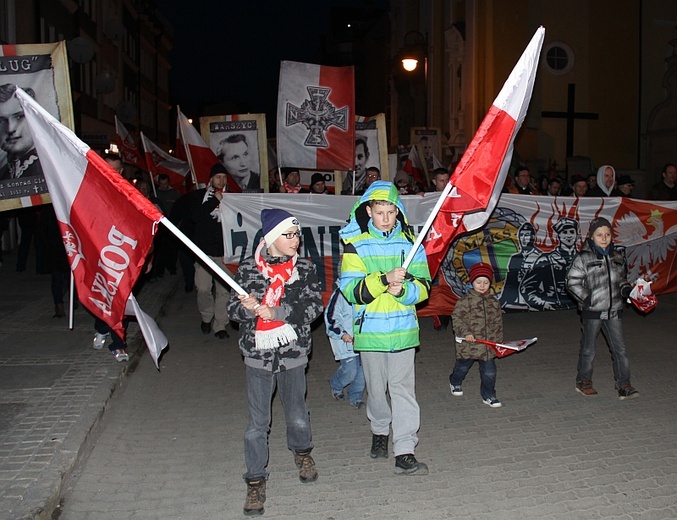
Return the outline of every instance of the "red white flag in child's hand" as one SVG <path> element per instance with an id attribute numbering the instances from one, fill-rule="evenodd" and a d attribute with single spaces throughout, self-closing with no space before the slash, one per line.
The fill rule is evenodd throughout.
<path id="1" fill-rule="evenodd" d="M 106 323 L 121 337 L 126 337 L 122 321 L 132 289 L 142 271 L 162 214 L 150 201 L 67 128 L 55 119 L 21 89 L 17 89 L 16 95 L 21 104 L 38 152 L 72 271 L 79 299 L 87 309 Z"/>
<path id="2" fill-rule="evenodd" d="M 494 342 L 475 338 L 475 343 L 485 344 L 494 350 L 499 358 L 505 357 L 509 355 L 523 350 L 537 341 L 537 337 L 533 338 L 507 342 Z M 461 343 L 464 339 L 456 336 L 456 342 Z"/>
<path id="3" fill-rule="evenodd" d="M 115 115 L 116 134 L 116 138 L 119 150 L 119 153 L 124 163 L 132 165 L 135 167 L 145 171 L 147 168 L 146 162 L 144 158 L 135 143 L 132 137 L 122 123 L 118 119 Z"/>
<path id="4" fill-rule="evenodd" d="M 158 175 L 165 174 L 169 176 L 171 187 L 181 193 L 185 193 L 185 182 L 190 170 L 188 163 L 170 155 L 146 137 L 142 131 L 141 138 L 145 152 L 147 168 L 150 172 L 155 183 L 157 183 Z"/>
<path id="5" fill-rule="evenodd" d="M 461 234 L 479 229 L 487 222 L 499 199 L 511 162 L 515 138 L 525 117 L 533 89 L 540 53 L 544 38 L 545 29 L 541 27 L 537 31 L 505 83 L 451 176 L 449 183 L 441 197 L 445 197 L 444 202 L 427 232 L 424 243 L 431 275 L 435 275 L 443 258 L 454 239 Z"/>
<path id="6" fill-rule="evenodd" d="M 185 148 L 185 154 L 192 170 L 196 178 L 198 185 L 205 186 L 209 184 L 211 170 L 213 166 L 220 163 L 219 159 L 203 139 L 197 130 L 188 120 L 177 106 L 177 122 Z M 226 191 L 233 193 L 241 193 L 242 190 L 233 177 L 227 173 L 227 186 Z"/>

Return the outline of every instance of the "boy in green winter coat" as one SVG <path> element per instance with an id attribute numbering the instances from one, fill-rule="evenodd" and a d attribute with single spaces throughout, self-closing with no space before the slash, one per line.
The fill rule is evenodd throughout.
<path id="1" fill-rule="evenodd" d="M 489 293 L 493 277 L 493 269 L 488 263 L 477 263 L 470 268 L 469 273 L 472 289 L 456 303 L 452 316 L 452 323 L 456 337 L 464 339 L 461 343 L 456 343 L 456 362 L 452 373 L 449 378 L 452 396 L 463 396 L 462 382 L 476 360 L 479 364 L 481 383 L 480 392 L 484 403 L 493 408 L 500 408 L 503 404 L 497 399 L 495 389 L 496 375 L 495 352 L 485 344 L 475 342 L 475 338 L 496 342 L 503 342 L 503 332 L 502 313 L 498 299 Z"/>
<path id="2" fill-rule="evenodd" d="M 396 459 L 395 472 L 402 475 L 428 474 L 428 466 L 415 460 L 414 449 L 418 442 L 417 432 L 420 425 L 420 411 L 415 394 L 415 373 L 414 369 L 415 347 L 419 345 L 419 329 L 415 306 L 429 297 L 430 275 L 424 250 L 420 246 L 406 270 L 402 265 L 414 242 L 413 232 L 409 226 L 396 188 L 391 182 L 375 181 L 352 209 L 350 223 L 339 232 L 344 244 L 340 283 L 341 292 L 353 306 L 354 323 L 353 328 L 354 350 L 360 353 L 368 391 L 367 414 L 371 422 L 372 438 L 371 458 L 388 457 L 388 441 L 391 424 L 393 432 L 393 450 Z"/>

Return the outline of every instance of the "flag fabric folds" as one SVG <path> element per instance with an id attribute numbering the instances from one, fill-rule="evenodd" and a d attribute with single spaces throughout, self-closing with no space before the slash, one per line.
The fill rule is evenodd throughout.
<path id="1" fill-rule="evenodd" d="M 79 299 L 87 309 L 106 323 L 121 337 L 126 337 L 122 321 L 132 289 L 142 271 L 162 214 L 155 206 L 72 132 L 56 120 L 25 92 L 17 88 L 16 95 L 22 106 L 38 151 L 77 289 Z"/>
<path id="2" fill-rule="evenodd" d="M 116 137 L 119 150 L 119 153 L 124 163 L 126 163 L 145 171 L 147 168 L 146 162 L 143 156 L 139 150 L 132 137 L 122 123 L 118 119 L 115 115 Z"/>
<path id="3" fill-rule="evenodd" d="M 354 73 L 353 67 L 332 67 L 282 60 L 281 65 L 278 97 L 277 132 L 278 164 L 282 167 L 289 166 L 299 168 L 325 170 L 353 170 L 355 166 L 355 106 Z"/>
<path id="4" fill-rule="evenodd" d="M 142 131 L 141 138 L 145 153 L 147 168 L 156 184 L 160 174 L 168 174 L 170 181 L 170 185 L 176 190 L 181 193 L 185 193 L 185 181 L 190 169 L 188 163 L 170 155 L 145 136 Z"/>
<path id="5" fill-rule="evenodd" d="M 213 166 L 220 163 L 219 159 L 203 139 L 197 130 L 188 120 L 177 106 L 177 125 L 179 126 L 181 135 L 184 145 L 185 154 L 196 179 L 198 185 L 205 186 L 209 183 L 211 170 Z M 240 193 L 242 190 L 235 180 L 231 175 L 227 174 L 227 192 Z"/>
<path id="6" fill-rule="evenodd" d="M 534 336 L 534 338 L 505 342 L 494 342 L 475 338 L 475 342 L 489 346 L 496 354 L 498 358 L 502 358 L 514 353 L 524 350 L 529 346 L 536 342 L 538 338 Z M 456 337 L 456 342 L 461 343 L 464 338 Z"/>
<path id="7" fill-rule="evenodd" d="M 410 149 L 409 155 L 403 167 L 403 170 L 413 177 L 416 182 L 427 189 L 429 182 L 426 178 L 426 169 L 420 156 L 418 146 L 412 145 Z"/>
<path id="8" fill-rule="evenodd" d="M 544 38 L 545 30 L 542 26 L 537 31 L 508 78 L 455 169 L 445 190 L 441 196 L 445 198 L 427 233 L 424 242 L 431 274 L 435 274 L 451 243 L 460 234 L 478 229 L 486 223 L 499 199 L 511 162 L 515 138 L 525 117 L 533 89 L 540 53 Z"/>

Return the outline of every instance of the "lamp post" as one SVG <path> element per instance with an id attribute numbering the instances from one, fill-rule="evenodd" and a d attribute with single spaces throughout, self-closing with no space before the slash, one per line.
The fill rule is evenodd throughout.
<path id="1" fill-rule="evenodd" d="M 427 126 L 428 114 L 427 115 L 428 102 L 427 98 L 428 94 L 428 61 L 427 63 L 428 49 L 427 36 L 416 30 L 406 32 L 404 39 L 404 46 L 400 54 L 403 69 L 408 73 L 415 73 L 422 61 L 422 69 L 424 88 L 424 126 Z"/>

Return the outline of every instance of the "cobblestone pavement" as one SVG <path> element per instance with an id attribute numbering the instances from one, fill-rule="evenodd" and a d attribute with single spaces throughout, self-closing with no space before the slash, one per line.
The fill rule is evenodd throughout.
<path id="1" fill-rule="evenodd" d="M 395 476 L 393 459 L 369 459 L 370 431 L 365 412 L 333 400 L 327 383 L 336 366 L 322 327 L 316 329 L 314 353 L 308 373 L 308 396 L 320 479 L 314 484 L 300 484 L 290 451 L 286 449 L 284 421 L 279 399 L 274 402 L 266 517 L 316 519 L 397 518 L 516 519 L 677 519 L 677 422 L 674 411 L 677 399 L 671 392 L 676 365 L 670 331 L 677 303 L 677 295 L 662 297 L 656 312 L 644 318 L 629 311 L 625 321 L 634 381 L 642 396 L 634 401 L 620 401 L 614 390 L 610 355 L 601 347 L 596 364 L 595 385 L 600 395 L 587 399 L 573 390 L 580 325 L 575 311 L 505 315 L 507 338 L 539 337 L 538 343 L 522 353 L 498 361 L 498 393 L 504 408 L 492 409 L 480 402 L 478 369 L 473 370 L 464 385 L 465 397 L 450 397 L 447 377 L 452 363 L 451 331 L 434 332 L 430 318 L 422 320 L 422 346 L 417 357 L 417 390 L 423 416 L 417 457 L 431 466 L 429 476 Z M 247 420 L 243 367 L 234 336 L 222 342 L 200 334 L 194 297 L 177 292 L 161 324 L 173 345 L 162 360 L 161 372 L 156 371 L 147 355 L 116 397 L 111 412 L 104 417 L 105 426 L 89 458 L 68 490 L 62 520 L 165 518 L 169 519 L 241 519 L 245 488 L 241 476 L 244 471 L 242 439 Z"/>
<path id="2" fill-rule="evenodd" d="M 90 347 L 94 333 L 92 316 L 80 306 L 74 313 L 74 329 L 69 331 L 67 318 L 52 318 L 54 309 L 50 287 L 50 275 L 37 275 L 31 271 L 33 257 L 29 261 L 29 269 L 21 274 L 14 271 L 15 255 L 6 254 L 0 270 L 0 519 L 17 519 L 50 518 L 52 511 L 57 507 L 64 484 L 95 442 L 101 428 L 101 419 L 105 414 L 117 389 L 124 383 L 127 373 L 135 368 L 140 360 L 137 355 L 128 363 L 116 363 L 107 348 L 97 351 Z M 139 299 L 142 308 L 152 316 L 159 315 L 164 304 L 177 287 L 178 276 L 161 278 L 157 283 L 147 284 Z M 137 325 L 131 324 L 129 332 L 130 351 L 144 348 Z M 141 358 L 142 362 L 153 362 L 148 355 Z"/>
<path id="3" fill-rule="evenodd" d="M 477 368 L 472 369 L 464 385 L 464 397 L 450 397 L 447 377 L 453 362 L 451 331 L 435 332 L 430 319 L 422 319 L 422 346 L 417 356 L 417 390 L 422 417 L 417 458 L 430 466 L 429 476 L 395 476 L 393 459 L 369 459 L 370 432 L 366 414 L 332 398 L 327 382 L 336 367 L 322 326 L 314 332 L 315 347 L 308 373 L 308 393 L 319 478 L 315 484 L 301 484 L 285 441 L 284 421 L 279 400 L 275 398 L 265 518 L 318 519 L 392 518 L 523 519 L 677 519 L 677 423 L 673 380 L 677 365 L 673 352 L 677 294 L 661 296 L 657 309 L 645 318 L 631 311 L 623 318 L 634 383 L 642 397 L 631 401 L 619 401 L 614 390 L 610 357 L 600 337 L 595 370 L 596 397 L 585 398 L 573 390 L 580 328 L 575 311 L 505 315 L 506 339 L 539 336 L 539 342 L 522 353 L 498 361 L 498 396 L 505 406 L 495 410 L 481 403 Z M 176 290 L 176 276 L 145 287 L 140 303 L 149 314 L 156 315 L 171 344 L 157 372 L 144 346 L 129 364 L 115 364 L 106 351 L 91 350 L 91 319 L 82 309 L 76 310 L 76 330 L 67 331 L 64 320 L 52 319 L 48 277 L 12 273 L 6 266 L 0 269 L 3 298 L 0 303 L 0 518 L 49 518 L 52 511 L 63 520 L 150 519 L 241 519 L 244 499 L 242 436 L 247 422 L 243 367 L 234 332 L 227 341 L 200 334 L 195 295 Z"/>

